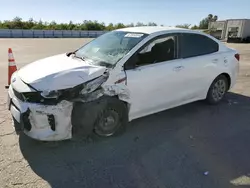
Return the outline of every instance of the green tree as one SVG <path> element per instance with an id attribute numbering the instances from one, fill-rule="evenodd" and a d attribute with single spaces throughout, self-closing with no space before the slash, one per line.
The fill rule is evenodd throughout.
<path id="1" fill-rule="evenodd" d="M 77 23 L 76 25 L 75 23 L 75 28 L 74 26 L 73 30 L 80 30 L 81 24 Z"/>
<path id="2" fill-rule="evenodd" d="M 176 25 L 177 28 L 184 28 L 188 29 L 191 25 L 192 24 L 179 24 L 181 25 Z"/>
<path id="3" fill-rule="evenodd" d="M 126 26 L 122 23 L 117 23 L 116 25 L 115 23 L 114 29 L 126 28 L 124 27 Z"/>
<path id="4" fill-rule="evenodd" d="M 109 23 L 109 24 L 106 28 L 106 30 L 110 31 L 114 29 L 114 27 L 113 23 Z"/>
<path id="5" fill-rule="evenodd" d="M 126 27 L 134 27 L 134 23 L 129 23 L 131 24 L 126 25 Z"/>
<path id="6" fill-rule="evenodd" d="M 218 20 L 218 16 L 210 14 L 208 16 L 200 21 L 199 26 L 200 29 L 208 29 L 209 22 L 216 21 Z"/>
<path id="7" fill-rule="evenodd" d="M 45 29 L 45 26 L 43 22 L 42 21 L 41 19 L 39 22 L 35 22 L 34 26 L 30 29 Z"/>
<path id="8" fill-rule="evenodd" d="M 15 27 L 13 21 L 5 20 L 3 23 L 4 27 L 8 29 L 15 29 Z"/>
<path id="9" fill-rule="evenodd" d="M 58 26 L 58 25 L 55 21 L 51 21 L 51 22 L 47 24 L 45 22 L 44 24 L 44 28 L 48 29 L 49 30 L 56 30 Z"/>
<path id="10" fill-rule="evenodd" d="M 76 27 L 76 23 L 75 25 L 71 20 L 68 24 L 67 28 L 68 30 L 72 30 Z"/>
<path id="11" fill-rule="evenodd" d="M 97 20 L 91 21 L 93 20 L 84 20 L 83 22 L 79 23 L 73 23 L 73 20 L 68 23 L 56 23 L 55 21 L 47 22 L 43 22 L 42 20 L 36 21 L 31 18 L 30 19 L 26 21 L 22 20 L 22 18 L 18 17 L 13 18 L 15 19 L 9 20 L 0 21 L 0 29 L 39 29 L 44 30 L 42 29 L 55 30 L 108 30 L 110 31 L 116 29 L 127 27 L 142 26 L 147 26 L 145 25 L 152 26 L 156 26 L 157 24 L 153 22 L 148 22 L 148 24 L 145 24 L 141 22 L 136 23 L 136 24 L 132 23 L 127 25 L 120 23 L 115 24 L 111 23 L 107 25 L 104 24 L 106 23 L 95 21 Z"/>
<path id="12" fill-rule="evenodd" d="M 24 21 L 23 23 L 22 18 L 18 17 L 16 17 L 12 20 L 13 28 L 14 29 L 23 29 L 24 27 Z"/>
<path id="13" fill-rule="evenodd" d="M 26 23 L 26 25 L 25 29 L 32 29 L 30 28 L 34 27 L 35 23 L 33 19 L 34 18 L 30 18 Z"/>
<path id="14" fill-rule="evenodd" d="M 146 25 L 141 22 L 137 22 L 136 25 L 137 27 L 144 26 Z"/>
<path id="15" fill-rule="evenodd" d="M 196 25 L 195 25 L 190 28 L 193 30 L 198 29 L 200 28 Z"/>
<path id="16" fill-rule="evenodd" d="M 157 24 L 153 22 L 150 22 L 146 25 L 151 26 L 157 26 Z"/>
<path id="17" fill-rule="evenodd" d="M 83 30 L 104 30 L 105 28 L 105 24 L 103 23 L 99 23 L 99 22 L 95 20 L 95 21 L 88 20 L 84 20 L 80 27 L 82 31 Z"/>
<path id="18" fill-rule="evenodd" d="M 59 30 L 70 30 L 68 28 L 68 24 L 64 23 L 63 23 L 56 25 L 56 29 Z"/>
<path id="19" fill-rule="evenodd" d="M 6 21 L 0 23 L 0 28 L 3 29 L 9 29 L 7 25 L 6 26 Z"/>

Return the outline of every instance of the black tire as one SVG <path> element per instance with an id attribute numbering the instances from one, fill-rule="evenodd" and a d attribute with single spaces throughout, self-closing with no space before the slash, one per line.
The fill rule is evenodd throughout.
<path id="1" fill-rule="evenodd" d="M 16 134 L 20 134 L 23 130 L 23 129 L 20 123 L 12 116 L 13 122 L 14 127 Z"/>
<path id="2" fill-rule="evenodd" d="M 99 111 L 97 118 L 94 125 L 94 133 L 99 136 L 102 137 L 106 137 L 115 136 L 125 131 L 127 123 L 128 123 L 128 111 L 127 104 L 124 102 L 114 97 L 106 97 L 104 100 L 105 103 L 103 108 Z"/>
<path id="3" fill-rule="evenodd" d="M 250 36 L 246 38 L 246 43 L 250 43 Z"/>
<path id="4" fill-rule="evenodd" d="M 207 94 L 206 101 L 210 104 L 215 105 L 213 104 L 218 104 L 224 97 L 226 93 L 228 91 L 229 85 L 228 80 L 225 75 L 221 75 L 219 76 L 214 80 L 209 89 Z M 218 90 L 218 83 L 220 86 L 223 82 L 224 84 L 224 89 L 222 89 L 223 87 L 222 85 L 220 90 L 219 88 Z"/>
<path id="5" fill-rule="evenodd" d="M 92 134 L 94 126 L 94 123 L 96 119 L 97 115 L 96 116 L 97 112 L 96 103 L 92 102 L 87 103 L 77 102 L 73 104 L 75 105 L 74 106 L 72 112 L 71 123 L 72 121 L 72 133 L 74 138 L 81 138 L 90 136 Z"/>
<path id="6" fill-rule="evenodd" d="M 72 115 L 72 122 L 73 130 L 72 130 L 74 138 L 81 138 L 91 136 L 93 132 L 94 133 L 100 137 L 106 137 L 116 135 L 119 133 L 122 133 L 125 129 L 126 125 L 128 121 L 128 110 L 127 106 L 125 102 L 121 101 L 117 98 L 113 97 L 102 97 L 97 100 L 91 102 L 85 103 L 80 103 L 82 102 L 75 103 L 73 108 Z M 109 110 L 117 112 L 119 115 L 120 124 L 119 124 L 113 128 L 115 129 L 109 131 L 108 133 L 101 129 L 100 124 L 103 119 L 105 115 Z"/>

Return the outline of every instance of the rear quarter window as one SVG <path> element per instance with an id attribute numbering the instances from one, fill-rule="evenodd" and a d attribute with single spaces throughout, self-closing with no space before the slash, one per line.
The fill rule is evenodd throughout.
<path id="1" fill-rule="evenodd" d="M 210 54 L 218 51 L 219 50 L 219 46 L 218 43 L 206 36 L 198 34 L 187 34 L 185 33 L 181 35 L 181 57 L 184 58 L 193 57 Z"/>

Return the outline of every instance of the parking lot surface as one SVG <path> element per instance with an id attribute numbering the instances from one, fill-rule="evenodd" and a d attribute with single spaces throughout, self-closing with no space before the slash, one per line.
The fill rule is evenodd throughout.
<path id="1" fill-rule="evenodd" d="M 18 135 L 14 131 L 11 118 L 6 106 L 7 91 L 4 87 L 7 82 L 7 50 L 11 46 L 18 68 L 37 59 L 60 53 L 68 52 L 79 47 L 91 39 L 0 39 L 0 119 L 0 187 L 49 187 L 62 188 L 67 187 L 110 188 L 211 188 L 250 187 L 250 65 L 250 44 L 226 44 L 238 50 L 241 54 L 240 73 L 237 83 L 219 106 L 209 106 L 200 101 L 139 119 L 130 123 L 125 134 L 113 138 L 96 140 L 81 138 L 74 139 L 70 141 L 54 142 L 47 143 L 33 140 L 22 134 Z"/>

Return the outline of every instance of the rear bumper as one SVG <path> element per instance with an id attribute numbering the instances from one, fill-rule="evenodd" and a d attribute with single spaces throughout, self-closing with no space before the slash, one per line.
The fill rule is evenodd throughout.
<path id="1" fill-rule="evenodd" d="M 35 103 L 30 103 L 24 102 L 20 100 L 16 97 L 14 93 L 11 84 L 8 91 L 10 103 L 9 104 L 9 109 L 13 117 L 21 126 L 20 126 L 24 133 L 30 137 L 37 140 L 48 141 L 52 141 L 70 139 L 72 136 L 72 131 L 71 116 L 73 105 L 71 102 L 66 101 L 62 101 L 56 105 L 46 105 Z"/>
<path id="2" fill-rule="evenodd" d="M 235 60 L 235 63 L 233 64 L 234 66 L 232 69 L 231 76 L 230 74 L 231 80 L 231 84 L 229 88 L 230 89 L 232 89 L 235 85 L 236 84 L 239 73 L 239 67 L 240 69 L 239 65 L 240 66 L 239 62 Z"/>

